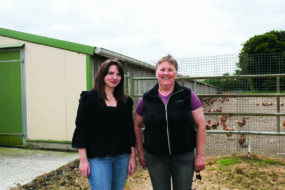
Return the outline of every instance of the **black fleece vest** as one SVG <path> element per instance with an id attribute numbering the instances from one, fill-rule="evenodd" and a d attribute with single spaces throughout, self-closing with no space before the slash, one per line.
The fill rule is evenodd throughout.
<path id="1" fill-rule="evenodd" d="M 166 106 L 161 99 L 158 94 L 158 84 L 156 84 L 154 88 L 150 90 L 143 95 L 143 121 L 145 126 L 144 135 L 144 149 L 148 152 L 155 155 L 169 155 L 182 154 L 194 149 L 196 146 L 196 131 L 194 125 L 194 121 L 191 109 L 190 110 L 191 89 L 181 86 L 176 82 L 174 90 Z"/>

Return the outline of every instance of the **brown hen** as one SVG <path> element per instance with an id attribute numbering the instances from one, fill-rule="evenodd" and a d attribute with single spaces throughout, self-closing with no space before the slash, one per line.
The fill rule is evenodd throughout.
<path id="1" fill-rule="evenodd" d="M 211 120 L 208 120 L 208 122 L 205 126 L 207 131 L 208 130 L 211 130 L 212 128 Z"/>
<path id="2" fill-rule="evenodd" d="M 238 143 L 243 147 L 245 146 L 245 135 L 243 134 L 241 134 L 238 139 Z"/>
<path id="3" fill-rule="evenodd" d="M 224 122 L 222 123 L 223 125 L 223 130 L 226 131 L 235 131 L 235 128 L 228 128 L 226 124 Z M 226 134 L 227 137 L 231 137 L 233 135 L 229 133 Z"/>
<path id="4" fill-rule="evenodd" d="M 239 126 L 240 127 L 244 127 L 246 123 L 246 118 L 244 116 L 241 121 L 236 120 L 238 121 L 236 121 Z"/>

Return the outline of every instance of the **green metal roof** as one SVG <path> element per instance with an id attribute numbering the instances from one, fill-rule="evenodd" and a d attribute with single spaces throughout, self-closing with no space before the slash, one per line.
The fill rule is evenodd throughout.
<path id="1" fill-rule="evenodd" d="M 42 36 L 26 33 L 13 30 L 6 29 L 4 28 L 0 28 L 0 36 L 3 36 L 16 39 L 22 40 L 35 43 L 53 47 L 67 50 L 91 55 L 95 54 L 94 53 L 95 47 L 66 41 L 56 39 Z"/>
<path id="2" fill-rule="evenodd" d="M 0 49 L 8 49 L 15 48 L 19 48 L 25 45 L 23 44 L 25 43 L 20 43 L 18 44 L 12 44 L 4 45 L 0 45 Z"/>

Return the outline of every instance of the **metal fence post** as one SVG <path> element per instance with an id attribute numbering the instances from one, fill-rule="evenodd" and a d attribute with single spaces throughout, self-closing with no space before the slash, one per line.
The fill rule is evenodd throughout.
<path id="1" fill-rule="evenodd" d="M 134 95 L 135 92 L 134 87 L 134 78 L 132 77 L 130 77 L 131 81 L 131 85 L 130 94 L 131 97 L 134 101 L 135 96 Z"/>
<path id="2" fill-rule="evenodd" d="M 277 132 L 280 132 L 280 115 L 277 115 L 276 118 Z M 280 113 L 280 96 L 278 96 L 277 98 L 276 96 L 277 111 L 277 113 Z M 277 79 L 277 94 L 280 94 L 280 77 L 275 78 Z"/>
<path id="3" fill-rule="evenodd" d="M 277 79 L 277 93 L 280 93 L 280 77 L 275 78 Z"/>
<path id="4" fill-rule="evenodd" d="M 130 93 L 129 90 L 129 76 L 127 75 L 125 75 L 125 91 L 128 95 Z"/>
<path id="5" fill-rule="evenodd" d="M 128 66 L 127 61 L 124 61 L 125 67 L 125 90 L 127 93 L 128 95 L 129 93 L 129 77 Z"/>

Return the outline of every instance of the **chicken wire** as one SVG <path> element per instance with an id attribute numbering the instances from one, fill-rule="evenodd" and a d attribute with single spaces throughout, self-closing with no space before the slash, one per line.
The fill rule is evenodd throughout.
<path id="1" fill-rule="evenodd" d="M 278 122 L 278 115 L 274 116 L 277 111 L 276 97 L 245 97 L 247 96 L 239 97 L 214 97 L 209 98 L 205 97 L 200 98 L 204 110 L 206 123 L 218 123 L 216 130 L 212 129 L 207 129 L 207 138 L 206 149 L 205 149 L 207 156 L 213 156 L 237 153 L 247 153 L 251 148 L 251 153 L 268 155 L 270 156 L 285 157 L 285 139 L 284 135 L 285 129 L 282 125 L 283 121 L 285 121 L 285 116 L 281 116 Z M 225 123 L 227 128 L 233 129 L 235 133 L 230 136 L 223 134 L 215 134 L 215 131 L 224 131 L 220 117 L 224 116 L 228 116 Z M 285 99 L 283 96 L 280 100 L 280 113 L 285 113 Z M 241 134 L 245 134 L 246 139 L 244 145 L 239 143 L 238 139 Z M 237 124 L 244 119 L 246 121 L 244 126 L 241 127 Z M 279 132 L 284 134 L 279 137 Z"/>
<path id="2" fill-rule="evenodd" d="M 280 136 L 258 135 L 245 135 L 246 140 L 245 141 L 245 145 L 241 146 L 238 142 L 239 135 L 232 135 L 230 138 L 225 135 L 217 134 L 207 134 L 207 138 L 205 148 L 205 152 L 206 156 L 221 156 L 233 154 L 254 154 L 265 155 L 273 157 L 285 157 L 285 147 L 283 146 L 285 142 L 284 136 Z"/>
<path id="3" fill-rule="evenodd" d="M 226 55 L 188 58 L 177 58 L 178 64 L 178 76 L 177 81 L 181 84 L 190 88 L 198 95 L 202 103 L 205 115 L 205 121 L 211 120 L 210 123 L 219 122 L 217 130 L 207 130 L 207 140 L 205 149 L 207 156 L 215 155 L 222 155 L 236 153 L 246 153 L 250 150 L 251 153 L 262 154 L 281 157 L 285 157 L 285 128 L 282 124 L 285 119 L 285 58 L 284 53 L 280 53 L 245 55 Z M 153 87 L 157 80 L 155 77 L 155 67 L 156 61 L 150 61 L 145 65 L 126 64 L 125 67 L 128 78 L 127 82 L 128 86 L 127 91 L 133 98 L 136 105 L 143 93 Z M 228 129 L 233 128 L 232 136 L 227 136 L 220 120 L 220 115 L 228 115 L 229 117 L 225 123 Z M 237 142 L 242 133 L 245 133 L 245 141 L 244 146 Z M 246 121 L 245 126 L 241 128 L 238 124 L 244 117 Z"/>

